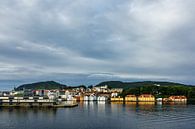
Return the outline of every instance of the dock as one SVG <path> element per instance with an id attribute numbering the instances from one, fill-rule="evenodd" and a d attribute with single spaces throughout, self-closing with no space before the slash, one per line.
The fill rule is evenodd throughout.
<path id="1" fill-rule="evenodd" d="M 60 108 L 65 107 L 63 108 L 68 107 L 73 107 L 78 106 L 78 103 L 74 101 L 60 101 L 46 98 L 42 97 L 0 97 L 0 107 L 49 107 Z"/>

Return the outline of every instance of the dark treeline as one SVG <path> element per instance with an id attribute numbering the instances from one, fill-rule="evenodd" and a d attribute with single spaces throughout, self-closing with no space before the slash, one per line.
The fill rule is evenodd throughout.
<path id="1" fill-rule="evenodd" d="M 102 85 L 106 85 L 111 88 L 123 88 L 123 92 L 120 95 L 124 97 L 128 94 L 138 95 L 143 94 L 152 94 L 156 97 L 168 97 L 172 95 L 185 95 L 186 97 L 195 99 L 195 86 L 191 85 L 187 85 L 179 83 L 171 82 L 167 82 L 151 81 L 133 82 L 129 82 L 111 81 L 106 81 L 108 82 L 103 82 L 97 85 L 98 86 Z"/>
<path id="2" fill-rule="evenodd" d="M 168 97 L 172 95 L 184 95 L 189 98 L 195 98 L 195 87 L 179 86 L 156 86 L 152 85 L 154 86 L 146 86 L 136 87 L 125 89 L 124 90 L 122 94 L 120 95 L 124 97 L 125 96 L 128 94 L 140 95 L 141 94 L 152 94 L 156 97 Z"/>

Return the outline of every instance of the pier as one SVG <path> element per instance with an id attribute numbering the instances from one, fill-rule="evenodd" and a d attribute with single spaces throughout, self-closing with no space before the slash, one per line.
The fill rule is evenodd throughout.
<path id="1" fill-rule="evenodd" d="M 76 102 L 72 101 L 60 101 L 56 100 L 43 97 L 0 97 L 0 107 L 57 107 L 55 108 L 60 107 L 74 107 L 79 105 Z"/>

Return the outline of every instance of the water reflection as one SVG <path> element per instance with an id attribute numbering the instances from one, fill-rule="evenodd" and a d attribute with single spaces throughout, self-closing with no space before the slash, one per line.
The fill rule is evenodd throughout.
<path id="1" fill-rule="evenodd" d="M 154 110 L 155 102 L 138 102 L 138 104 L 139 110 L 152 111 Z"/>
<path id="2" fill-rule="evenodd" d="M 100 112 L 105 113 L 106 107 L 106 102 L 104 101 L 99 101 L 98 103 L 97 101 L 98 112 Z"/>
<path id="3" fill-rule="evenodd" d="M 54 117 L 56 115 L 57 109 L 58 108 L 45 108 L 47 107 L 43 108 L 44 107 L 40 108 L 36 107 L 32 108 L 26 107 L 1 107 L 0 109 L 0 113 L 9 113 L 11 116 L 11 114 L 15 114 L 25 116 L 29 116 L 27 115 L 32 114 L 37 115 L 41 113 L 41 114 L 45 114 L 45 115 Z"/>
<path id="4" fill-rule="evenodd" d="M 187 102 L 163 102 L 164 105 L 187 105 Z"/>
<path id="5" fill-rule="evenodd" d="M 124 104 L 124 102 L 120 101 L 116 102 L 118 101 L 114 101 L 110 103 L 113 104 Z"/>
<path id="6" fill-rule="evenodd" d="M 169 102 L 165 103 L 159 102 L 111 102 L 111 108 L 114 108 L 111 110 L 117 110 L 115 109 L 120 110 L 117 108 L 120 108 L 124 106 L 125 107 L 128 109 L 129 109 L 133 110 L 137 112 L 138 111 L 156 111 L 165 110 L 166 107 L 169 107 L 170 110 L 172 106 L 173 108 L 175 107 L 179 108 L 178 107 L 182 108 L 183 106 L 183 108 L 187 106 L 187 103 L 185 102 Z"/>
<path id="7" fill-rule="evenodd" d="M 0 129 L 54 129 L 65 129 L 63 128 L 72 129 L 130 129 L 143 129 L 147 128 L 156 129 L 156 128 L 161 129 L 171 128 L 172 129 L 195 129 L 195 105 L 189 105 L 182 103 L 172 103 L 162 104 L 151 102 L 103 102 L 105 101 L 95 102 L 84 101 L 80 102 L 78 107 L 70 108 L 0 108 L 0 115 L 2 119 L 0 119 Z"/>
<path id="8" fill-rule="evenodd" d="M 137 102 L 125 102 L 124 104 L 127 109 L 136 110 L 137 106 Z"/>

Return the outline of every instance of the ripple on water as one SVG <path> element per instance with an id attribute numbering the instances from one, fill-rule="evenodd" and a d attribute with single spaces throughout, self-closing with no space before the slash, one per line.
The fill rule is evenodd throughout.
<path id="1" fill-rule="evenodd" d="M 149 110 L 139 110 L 137 114 L 137 117 L 139 121 L 139 128 L 155 128 L 162 129 L 166 128 L 177 129 L 193 129 L 195 128 L 194 123 L 195 125 L 195 110 L 194 106 L 169 106 L 169 105 L 165 107 L 160 107 L 160 108 L 156 106 L 153 108 L 157 108 L 159 109 Z"/>
<path id="2" fill-rule="evenodd" d="M 71 129 L 103 129 L 195 129 L 195 105 L 157 105 L 151 104 L 147 105 L 141 104 L 143 105 L 129 104 L 131 105 L 117 104 L 112 104 L 104 103 L 106 104 L 90 103 L 81 104 L 77 107 L 73 108 L 49 109 L 0 109 L 0 129 L 26 129 L 24 128 L 33 129 L 66 129 L 64 128 Z"/>

